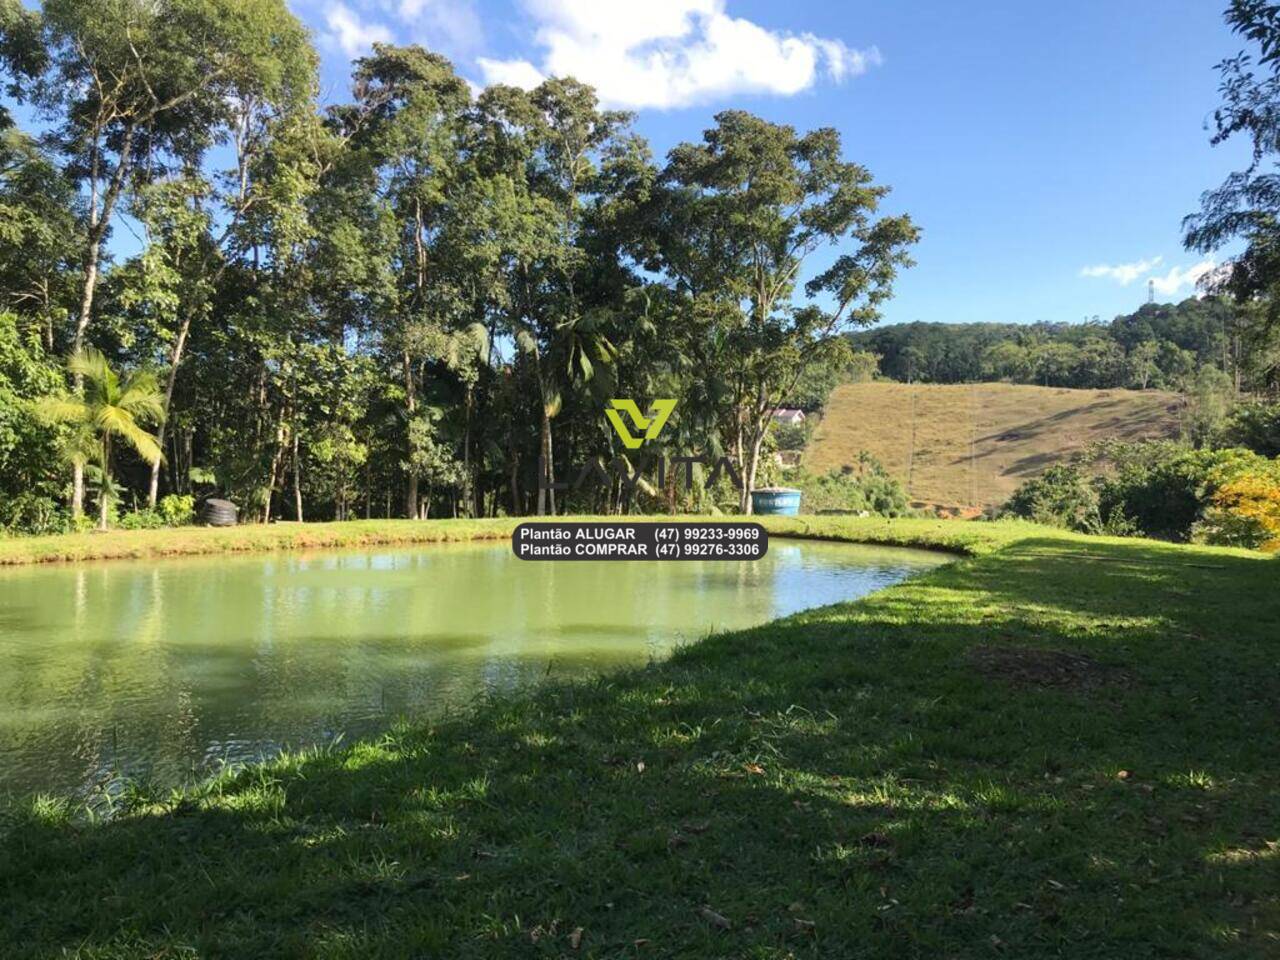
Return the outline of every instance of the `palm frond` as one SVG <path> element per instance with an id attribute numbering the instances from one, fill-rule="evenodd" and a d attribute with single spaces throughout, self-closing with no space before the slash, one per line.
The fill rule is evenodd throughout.
<path id="1" fill-rule="evenodd" d="M 139 426 L 130 418 L 123 427 L 115 432 L 130 445 L 147 464 L 154 465 L 163 459 L 162 451 L 156 438 Z"/>
<path id="2" fill-rule="evenodd" d="M 118 384 L 117 378 L 104 355 L 94 347 L 85 347 L 68 357 L 67 365 L 70 372 L 83 378 L 100 389 L 105 395 L 109 396 L 114 393 Z"/>
<path id="3" fill-rule="evenodd" d="M 153 373 L 141 371 L 130 376 L 123 386 L 115 405 L 133 415 L 135 419 L 149 422 L 160 423 L 165 417 L 163 398 Z"/>
<path id="4" fill-rule="evenodd" d="M 80 399 L 65 397 L 47 396 L 32 402 L 31 408 L 36 417 L 46 423 L 88 424 L 92 419 L 92 412 L 90 407 Z"/>

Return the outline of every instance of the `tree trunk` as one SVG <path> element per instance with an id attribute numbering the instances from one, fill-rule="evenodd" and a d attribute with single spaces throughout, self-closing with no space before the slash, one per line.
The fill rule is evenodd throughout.
<path id="1" fill-rule="evenodd" d="M 518 479 L 519 461 L 518 454 L 511 452 L 509 478 L 512 516 L 521 516 L 522 510 Z"/>
<path id="2" fill-rule="evenodd" d="M 108 494 L 110 483 L 110 468 L 111 452 L 110 433 L 105 433 L 103 441 L 102 482 L 99 499 L 99 530 L 104 531 L 108 530 L 109 499 Z"/>
<path id="3" fill-rule="evenodd" d="M 300 468 L 298 432 L 295 424 L 291 427 L 292 437 L 292 469 L 296 519 L 299 523 L 304 522 L 303 501 L 300 486 Z"/>
<path id="4" fill-rule="evenodd" d="M 285 424 L 285 415 L 282 409 L 277 426 L 275 449 L 272 456 L 263 512 L 262 523 L 266 524 L 270 522 L 272 500 L 276 484 L 278 479 L 283 458 L 285 438 L 284 434 Z"/>
<path id="5" fill-rule="evenodd" d="M 554 481 L 554 465 L 552 455 L 551 419 L 544 411 L 541 422 L 540 445 L 540 466 L 542 474 L 538 479 L 537 516 L 541 516 L 549 514 L 555 515 L 556 511 L 554 491 L 550 486 Z"/>
<path id="6" fill-rule="evenodd" d="M 755 486 L 759 463 L 761 449 L 766 430 L 764 425 L 758 423 L 751 439 L 750 453 L 746 471 L 741 476 L 743 485 L 742 490 L 742 513 L 749 515 L 753 512 L 750 492 Z"/>
<path id="7" fill-rule="evenodd" d="M 163 414 L 157 430 L 157 440 L 162 450 L 164 446 L 168 419 L 170 413 L 178 368 L 190 327 L 190 314 L 186 313 L 171 353 L 163 405 Z M 152 465 L 148 496 L 148 508 L 155 509 L 158 492 L 158 483 L 160 472 L 160 459 Z"/>
<path id="8" fill-rule="evenodd" d="M 416 399 L 414 389 L 411 358 L 406 350 L 402 355 L 403 373 L 405 384 L 406 396 L 407 430 L 412 421 L 416 410 Z M 419 480 L 411 465 L 408 472 L 406 495 L 406 516 L 411 519 L 418 519 L 419 507 Z M 412 455 L 412 448 L 410 443 L 409 450 L 410 459 Z"/>
<path id="9" fill-rule="evenodd" d="M 473 390 L 469 385 L 466 392 L 464 440 L 463 451 L 464 456 L 463 493 L 462 498 L 466 516 L 475 517 L 479 512 L 475 504 L 472 477 L 471 454 L 472 416 L 473 406 Z"/>

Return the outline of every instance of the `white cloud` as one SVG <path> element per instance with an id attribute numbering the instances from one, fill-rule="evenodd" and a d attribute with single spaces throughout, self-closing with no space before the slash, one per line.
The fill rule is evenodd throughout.
<path id="1" fill-rule="evenodd" d="M 1140 277 L 1145 275 L 1162 263 L 1163 258 L 1158 256 L 1153 258 L 1124 264 L 1110 265 L 1099 265 L 1082 268 L 1079 276 L 1089 278 L 1108 278 L 1127 286 Z"/>
<path id="2" fill-rule="evenodd" d="M 400 0 L 397 6 L 399 16 L 409 27 L 430 48 L 443 47 L 454 53 L 474 50 L 481 45 L 484 31 L 474 3 L 469 0 Z"/>
<path id="3" fill-rule="evenodd" d="M 487 84 L 500 84 L 529 89 L 535 87 L 543 81 L 544 75 L 532 64 L 525 60 L 495 60 L 479 56 L 477 62 L 484 74 Z"/>
<path id="4" fill-rule="evenodd" d="M 1166 276 L 1155 276 L 1151 278 L 1155 291 L 1164 296 L 1172 296 L 1184 289 L 1194 288 L 1202 279 L 1207 277 L 1216 270 L 1216 262 L 1210 258 L 1186 268 L 1173 267 Z"/>
<path id="5" fill-rule="evenodd" d="M 362 21 L 359 16 L 343 3 L 333 3 L 328 6 L 325 16 L 326 30 L 320 38 L 329 46 L 338 48 L 347 56 L 353 58 L 367 52 L 374 42 L 390 43 L 393 39 L 391 31 L 382 24 Z"/>
<path id="6" fill-rule="evenodd" d="M 726 0 L 641 0 L 631 3 L 610 3 L 599 0 L 522 0 L 526 10 L 538 25 L 534 40 L 543 51 L 538 65 L 527 59 L 498 60 L 483 58 L 476 60 L 487 82 L 529 85 L 545 75 L 572 76 L 594 86 L 606 106 L 673 108 L 737 93 L 794 94 L 812 87 L 822 74 L 836 83 L 860 74 L 882 61 L 878 49 L 852 50 L 842 40 L 774 31 L 725 13 Z"/>

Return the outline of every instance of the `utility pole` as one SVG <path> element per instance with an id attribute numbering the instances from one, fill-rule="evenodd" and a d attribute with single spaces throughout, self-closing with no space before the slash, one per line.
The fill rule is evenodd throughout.
<path id="1" fill-rule="evenodd" d="M 976 384 L 970 383 L 970 390 L 970 465 L 970 507 L 977 507 L 976 496 Z"/>
<path id="2" fill-rule="evenodd" d="M 908 463 L 907 493 L 910 500 L 912 492 L 914 461 L 914 453 L 916 438 L 916 399 L 914 386 L 910 386 L 910 403 L 911 411 L 910 416 L 911 422 L 910 441 Z"/>

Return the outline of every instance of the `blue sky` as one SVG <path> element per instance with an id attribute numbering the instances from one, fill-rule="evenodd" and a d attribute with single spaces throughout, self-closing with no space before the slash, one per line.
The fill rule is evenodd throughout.
<path id="1" fill-rule="evenodd" d="M 1154 277 L 1159 301 L 1188 297 L 1208 261 L 1181 248 L 1179 224 L 1205 190 L 1248 161 L 1245 143 L 1211 147 L 1205 125 L 1218 101 L 1215 63 L 1243 47 L 1221 21 L 1222 0 L 1088 0 L 1080 2 L 913 0 L 766 3 L 750 0 L 289 0 L 313 31 L 323 58 L 322 95 L 327 101 L 346 97 L 350 60 L 378 40 L 419 43 L 446 54 L 475 85 L 498 81 L 531 84 L 547 73 L 571 73 L 601 90 L 607 105 L 633 109 L 658 158 L 679 141 L 698 137 L 718 110 L 737 106 L 801 129 L 834 125 L 843 135 L 846 153 L 894 188 L 885 210 L 909 212 L 923 230 L 915 267 L 900 277 L 885 321 L 1077 321 L 1096 315 L 1105 320 L 1140 306 Z"/>
<path id="2" fill-rule="evenodd" d="M 552 0 L 294 0 L 293 7 L 315 31 L 324 59 L 324 90 L 331 98 L 344 94 L 348 59 L 377 39 L 421 43 L 447 54 L 471 81 L 534 82 L 542 73 L 570 71 L 604 91 L 613 105 L 633 108 L 658 157 L 678 141 L 698 137 L 716 111 L 733 105 L 803 129 L 830 124 L 841 131 L 847 154 L 894 188 L 887 209 L 908 211 L 924 230 L 915 268 L 901 277 L 885 321 L 1072 321 L 1130 311 L 1146 299 L 1148 278 L 1156 278 L 1160 301 L 1189 296 L 1205 259 L 1181 250 L 1179 221 L 1196 207 L 1200 193 L 1247 160 L 1244 143 L 1211 147 L 1205 126 L 1218 100 L 1215 63 L 1243 46 L 1222 24 L 1221 4 L 1202 0 L 1136 0 L 1060 3 L 933 0 L 837 3 L 734 0 L 651 0 L 639 4 Z"/>

